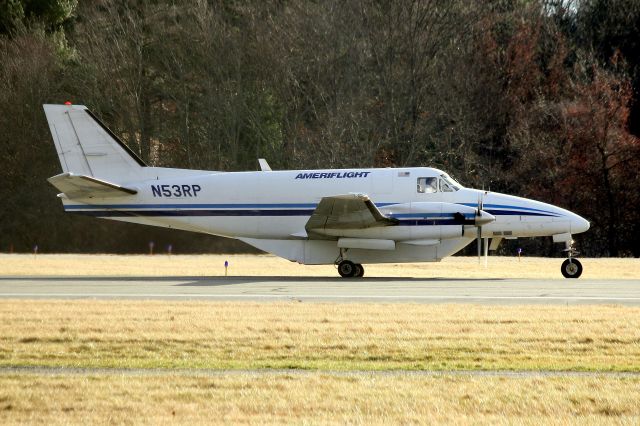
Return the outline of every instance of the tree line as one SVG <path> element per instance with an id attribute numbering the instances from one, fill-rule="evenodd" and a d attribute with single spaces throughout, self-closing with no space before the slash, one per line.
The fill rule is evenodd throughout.
<path id="1" fill-rule="evenodd" d="M 0 251 L 68 251 L 145 252 L 150 240 L 159 248 L 172 244 L 177 252 L 230 251 L 247 250 L 242 244 L 210 237 L 65 215 L 46 178 L 61 171 L 41 105 L 69 101 L 86 105 L 150 165 L 213 170 L 256 170 L 258 157 L 267 158 L 274 169 L 356 167 L 431 166 L 444 169 L 467 186 L 519 195 L 563 206 L 591 220 L 591 230 L 577 237 L 582 250 L 587 255 L 640 256 L 640 176 L 640 3 L 632 0 L 452 0 L 330 0 L 322 1 L 128 0 L 81 2 L 74 0 L 7 0 L 0 3 L 0 147 L 2 155 L 0 198 Z M 501 249 L 507 254 L 518 244 L 531 254 L 553 254 L 550 240 L 509 243 Z"/>

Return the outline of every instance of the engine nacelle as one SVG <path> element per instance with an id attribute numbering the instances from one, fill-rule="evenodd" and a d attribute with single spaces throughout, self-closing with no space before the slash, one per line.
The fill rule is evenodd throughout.
<path id="1" fill-rule="evenodd" d="M 380 210 L 386 215 L 401 218 L 407 215 L 414 215 L 422 217 L 447 217 L 452 218 L 454 214 L 459 213 L 468 219 L 472 219 L 476 212 L 475 208 L 459 204 L 440 202 L 412 202 L 410 203 L 395 204 L 383 207 Z"/>

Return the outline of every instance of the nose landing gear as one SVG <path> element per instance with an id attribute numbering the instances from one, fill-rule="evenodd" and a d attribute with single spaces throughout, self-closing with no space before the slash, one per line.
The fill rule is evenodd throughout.
<path id="1" fill-rule="evenodd" d="M 568 259 L 563 262 L 561 268 L 562 275 L 566 278 L 576 278 L 580 277 L 583 271 L 582 264 L 576 259 L 573 257 L 579 254 L 573 246 L 574 240 L 566 241 L 566 249 L 563 251 L 566 251 L 568 255 Z"/>

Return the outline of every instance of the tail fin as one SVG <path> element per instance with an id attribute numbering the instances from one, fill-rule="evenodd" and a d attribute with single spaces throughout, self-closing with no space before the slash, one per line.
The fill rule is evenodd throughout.
<path id="1" fill-rule="evenodd" d="M 83 105 L 43 105 L 46 116 L 62 167 L 64 172 L 118 181 L 139 180 L 141 169 L 147 165 Z"/>

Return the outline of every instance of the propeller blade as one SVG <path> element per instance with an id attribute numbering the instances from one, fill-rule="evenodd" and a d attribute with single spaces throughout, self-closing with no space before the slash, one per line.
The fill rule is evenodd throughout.
<path id="1" fill-rule="evenodd" d="M 482 233 L 481 226 L 477 226 L 477 241 L 478 261 L 479 265 L 481 262 L 482 257 L 481 253 L 482 247 Z"/>
<path id="2" fill-rule="evenodd" d="M 488 254 L 489 238 L 485 238 L 484 241 L 484 258 L 485 268 L 489 267 L 488 266 Z"/>
<path id="3" fill-rule="evenodd" d="M 482 254 L 482 228 L 478 220 L 482 215 L 482 196 L 483 195 L 479 194 L 477 208 L 475 217 L 476 215 L 477 237 L 478 264 L 482 263 L 481 262 Z"/>
<path id="4" fill-rule="evenodd" d="M 481 193 L 478 197 L 478 201 L 477 208 L 475 213 L 474 224 L 477 228 L 477 241 L 478 259 L 478 263 L 481 264 L 482 262 L 482 226 L 489 223 L 493 222 L 496 218 L 488 212 L 483 211 L 483 194 Z M 488 243 L 489 241 L 487 237 L 484 242 L 484 247 L 485 267 L 489 266 L 488 265 Z"/>

